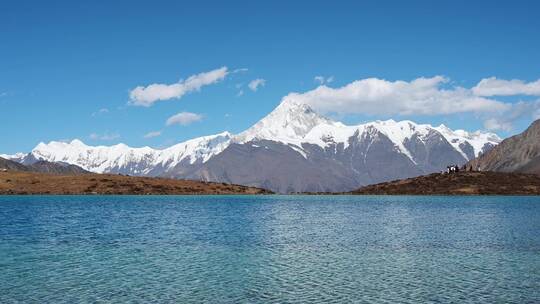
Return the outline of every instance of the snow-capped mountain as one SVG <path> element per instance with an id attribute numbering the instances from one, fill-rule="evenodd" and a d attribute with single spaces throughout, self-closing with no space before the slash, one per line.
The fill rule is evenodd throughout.
<path id="1" fill-rule="evenodd" d="M 372 128 L 378 130 L 393 142 L 400 152 L 412 158 L 411 152 L 404 146 L 407 141 L 416 136 L 425 140 L 431 131 L 435 131 L 439 133 L 467 160 L 474 158 L 486 150 L 484 145 L 493 146 L 502 140 L 494 133 L 483 133 L 479 131 L 472 133 L 462 130 L 453 131 L 443 125 L 436 127 L 425 124 L 417 124 L 411 121 L 407 120 L 397 122 L 393 120 L 379 121 L 353 126 L 348 126 L 338 122 L 332 121 L 316 113 L 306 104 L 297 103 L 289 99 L 284 101 L 272 112 L 252 127 L 236 136 L 236 142 L 246 142 L 264 139 L 283 143 L 293 146 L 300 147 L 304 144 L 313 144 L 322 147 L 326 147 L 334 143 L 343 143 L 345 149 L 348 145 L 349 139 L 356 134 L 360 135 Z"/>
<path id="2" fill-rule="evenodd" d="M 196 138 L 161 150 L 148 147 L 132 148 L 122 144 L 110 146 L 88 146 L 80 141 L 40 143 L 29 154 L 5 155 L 1 156 L 27 164 L 40 160 L 73 164 L 92 172 L 174 177 L 234 183 L 263 187 L 280 192 L 315 191 L 345 191 L 367 184 L 439 171 L 449 164 L 463 164 L 495 146 L 501 140 L 496 134 L 479 132 L 470 133 L 462 130 L 453 131 L 443 125 L 436 127 L 425 124 L 417 124 L 411 121 L 377 121 L 354 126 L 348 126 L 319 115 L 308 106 L 291 99 L 284 99 L 277 108 L 246 131 L 236 135 L 225 132 L 220 134 Z"/>
<path id="3" fill-rule="evenodd" d="M 29 154 L 24 155 L 20 153 L 12 156 L 7 155 L 3 157 L 26 164 L 30 164 L 38 160 L 44 160 L 74 164 L 89 171 L 99 173 L 119 173 L 135 175 L 149 175 L 156 176 L 182 163 L 193 165 L 204 162 L 227 147 L 231 139 L 231 133 L 225 132 L 219 134 L 192 139 L 161 150 L 155 149 L 149 147 L 133 148 L 123 144 L 119 144 L 111 146 L 89 146 L 76 139 L 68 143 L 53 141 L 47 144 L 43 143 L 38 144 Z"/>

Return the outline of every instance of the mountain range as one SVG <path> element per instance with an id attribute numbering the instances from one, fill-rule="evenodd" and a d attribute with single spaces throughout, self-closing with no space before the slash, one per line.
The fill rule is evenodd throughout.
<path id="1" fill-rule="evenodd" d="M 161 150 L 148 147 L 133 148 L 123 144 L 108 146 L 88 146 L 81 141 L 40 143 L 31 152 L 0 156 L 29 166 L 39 161 L 59 162 L 78 166 L 91 172 L 102 173 L 113 173 L 142 176 L 158 176 L 230 183 L 261 187 L 280 193 L 303 192 L 334 192 L 349 191 L 365 185 L 426 174 L 443 170 L 449 164 L 462 165 L 494 148 L 501 140 L 496 134 L 449 129 L 443 125 L 436 127 L 425 124 L 417 124 L 411 121 L 377 121 L 351 126 L 327 118 L 317 113 L 309 106 L 291 99 L 284 99 L 277 108 L 250 128 L 236 135 L 227 132 L 192 139 Z"/>

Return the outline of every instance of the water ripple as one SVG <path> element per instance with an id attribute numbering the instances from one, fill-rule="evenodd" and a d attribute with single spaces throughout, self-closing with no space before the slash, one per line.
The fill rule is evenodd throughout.
<path id="1" fill-rule="evenodd" d="M 12 197 L 0 196 L 0 303 L 117 303 L 122 302 L 145 303 L 540 303 L 540 197 L 458 197 L 242 196 L 190 197 L 186 196 L 148 197 L 113 196 L 108 197 L 54 196 Z"/>

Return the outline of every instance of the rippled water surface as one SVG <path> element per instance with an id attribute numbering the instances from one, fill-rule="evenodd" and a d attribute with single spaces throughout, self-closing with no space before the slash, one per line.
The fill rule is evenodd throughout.
<path id="1" fill-rule="evenodd" d="M 154 302 L 197 303 L 360 303 L 540 303 L 540 197 L 373 197 L 351 196 L 160 196 L 146 197 L 124 196 L 0 196 L 0 303 Z"/>

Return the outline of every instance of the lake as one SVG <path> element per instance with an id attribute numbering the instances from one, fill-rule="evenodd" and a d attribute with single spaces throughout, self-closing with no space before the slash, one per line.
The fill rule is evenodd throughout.
<path id="1" fill-rule="evenodd" d="M 0 303 L 76 303 L 80 302 L 199 303 L 430 303 L 540 303 L 540 197 L 443 197 L 383 196 L 277 196 L 0 196 Z"/>

